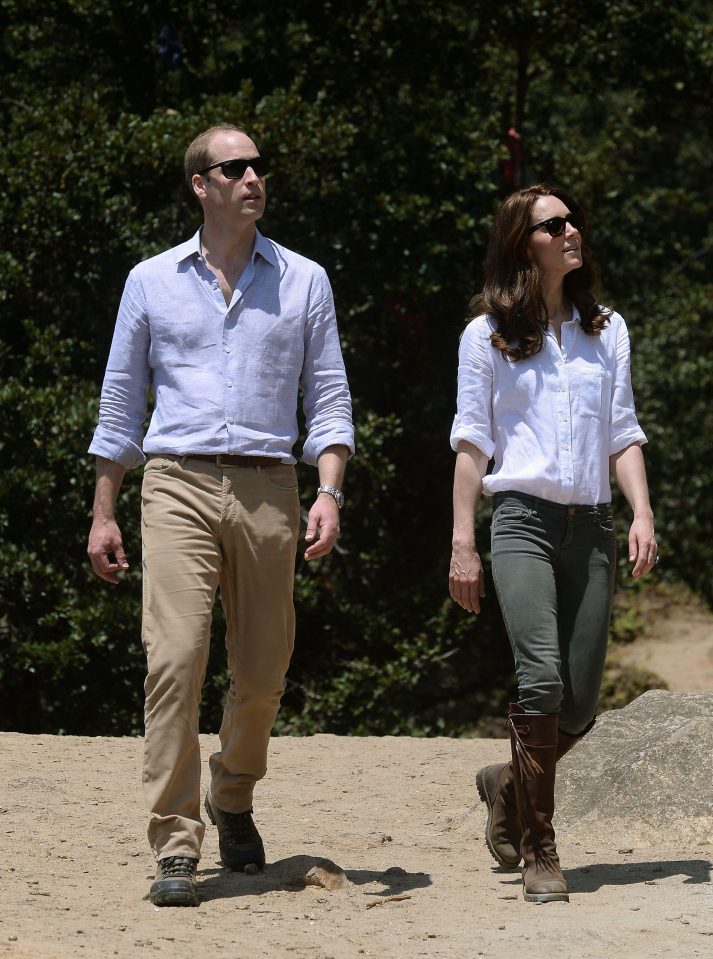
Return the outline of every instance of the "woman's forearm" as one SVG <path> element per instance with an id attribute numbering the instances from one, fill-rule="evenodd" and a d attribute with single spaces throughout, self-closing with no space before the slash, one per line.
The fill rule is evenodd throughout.
<path id="1" fill-rule="evenodd" d="M 635 517 L 645 517 L 652 516 L 646 473 L 642 449 L 639 444 L 633 444 L 610 457 L 610 466 L 619 487 L 631 507 Z"/>
<path id="2" fill-rule="evenodd" d="M 454 520 L 452 542 L 454 546 L 475 548 L 475 521 L 478 503 L 482 494 L 483 478 L 487 469 L 488 459 L 478 448 L 462 440 L 458 445 L 455 468 L 453 492 L 453 508 Z"/>

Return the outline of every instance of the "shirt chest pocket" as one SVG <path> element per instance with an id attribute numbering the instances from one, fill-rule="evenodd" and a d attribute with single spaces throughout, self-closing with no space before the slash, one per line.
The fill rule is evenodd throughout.
<path id="1" fill-rule="evenodd" d="M 609 376 L 600 371 L 595 371 L 578 372 L 575 384 L 575 390 L 577 401 L 577 412 L 580 417 L 598 419 L 608 417 L 609 407 L 608 401 L 610 386 Z"/>

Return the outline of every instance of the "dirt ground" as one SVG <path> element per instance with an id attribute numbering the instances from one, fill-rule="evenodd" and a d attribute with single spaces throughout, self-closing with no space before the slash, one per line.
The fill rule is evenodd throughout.
<path id="1" fill-rule="evenodd" d="M 605 847 L 576 844 L 560 833 L 558 845 L 572 895 L 570 903 L 524 904 L 518 874 L 498 870 L 482 842 L 485 815 L 472 784 L 477 766 L 506 755 L 505 740 L 311 737 L 273 739 L 270 770 L 256 797 L 256 816 L 267 845 L 268 867 L 256 877 L 227 872 L 219 863 L 216 831 L 209 826 L 199 869 L 201 905 L 193 909 L 157 909 L 144 898 L 154 869 L 145 841 L 145 816 L 140 786 L 141 740 L 36 736 L 0 734 L 0 825 L 4 838 L 0 890 L 0 957 L 18 959 L 100 959 L 161 954 L 183 959 L 203 956 L 338 959 L 378 956 L 384 959 L 500 957 L 525 954 L 531 959 L 674 957 L 713 957 L 713 887 L 710 882 L 713 847 L 623 849 L 615 834 Z M 284 879 L 295 856 L 327 857 L 346 870 L 349 887 L 331 892 L 315 887 L 298 888 Z M 203 736 L 202 749 L 205 762 L 218 740 Z"/>
<path id="2" fill-rule="evenodd" d="M 557 842 L 570 889 L 571 902 L 540 905 L 522 902 L 520 874 L 499 870 L 482 842 L 486 811 L 475 795 L 474 776 L 478 766 L 507 756 L 505 740 L 313 737 L 272 739 L 270 771 L 256 794 L 256 819 L 266 842 L 268 866 L 260 875 L 232 874 L 220 866 L 216 830 L 208 826 L 199 873 L 201 905 L 194 909 L 157 909 L 145 899 L 155 867 L 145 841 L 145 815 L 140 785 L 141 739 L 36 736 L 0 733 L 0 829 L 4 837 L 0 890 L 0 959 L 132 959 L 159 953 L 181 959 L 197 957 L 328 959 L 414 959 L 471 959 L 526 954 L 529 959 L 628 959 L 713 957 L 713 844 L 688 848 L 628 847 L 612 832 L 605 846 L 583 843 L 560 829 Z M 713 615 L 702 606 L 691 601 L 665 604 L 643 640 L 616 652 L 628 662 L 657 672 L 672 690 L 713 688 Z M 297 857 L 328 858 L 345 870 L 349 885 L 333 892 L 291 882 Z M 216 737 L 202 737 L 204 780 Z"/>
<path id="3" fill-rule="evenodd" d="M 633 643 L 615 650 L 618 660 L 622 665 L 643 668 L 661 677 L 670 691 L 713 690 L 713 616 L 709 608 L 693 594 L 679 594 L 672 592 L 669 596 L 664 592 L 656 596 L 648 613 L 645 635 Z"/>

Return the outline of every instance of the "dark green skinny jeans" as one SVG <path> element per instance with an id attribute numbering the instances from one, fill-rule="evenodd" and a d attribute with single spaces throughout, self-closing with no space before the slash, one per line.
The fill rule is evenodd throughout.
<path id="1" fill-rule="evenodd" d="M 492 566 L 496 590 L 514 655 L 520 703 L 527 712 L 560 713 L 559 725 L 563 732 L 577 734 L 586 728 L 595 716 L 606 654 L 615 575 L 615 542 L 611 504 L 564 506 L 520 492 L 495 493 L 492 526 Z"/>

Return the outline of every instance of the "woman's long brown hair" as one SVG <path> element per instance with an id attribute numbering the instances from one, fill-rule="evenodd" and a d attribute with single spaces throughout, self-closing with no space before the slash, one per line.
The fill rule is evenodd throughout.
<path id="1" fill-rule="evenodd" d="M 497 329 L 491 336 L 491 342 L 507 360 L 515 361 L 534 355 L 542 349 L 548 324 L 546 305 L 544 300 L 541 271 L 528 256 L 527 250 L 532 210 L 539 197 L 555 196 L 582 219 L 582 266 L 566 274 L 563 282 L 564 294 L 579 311 L 582 328 L 587 335 L 599 335 L 608 321 L 610 311 L 599 305 L 593 291 L 596 275 L 584 238 L 586 226 L 583 212 L 577 202 L 560 187 L 539 183 L 513 193 L 503 203 L 495 217 L 491 228 L 485 264 L 485 279 L 482 291 L 473 297 L 469 305 L 468 320 L 484 313 L 492 315 L 498 323 Z"/>

